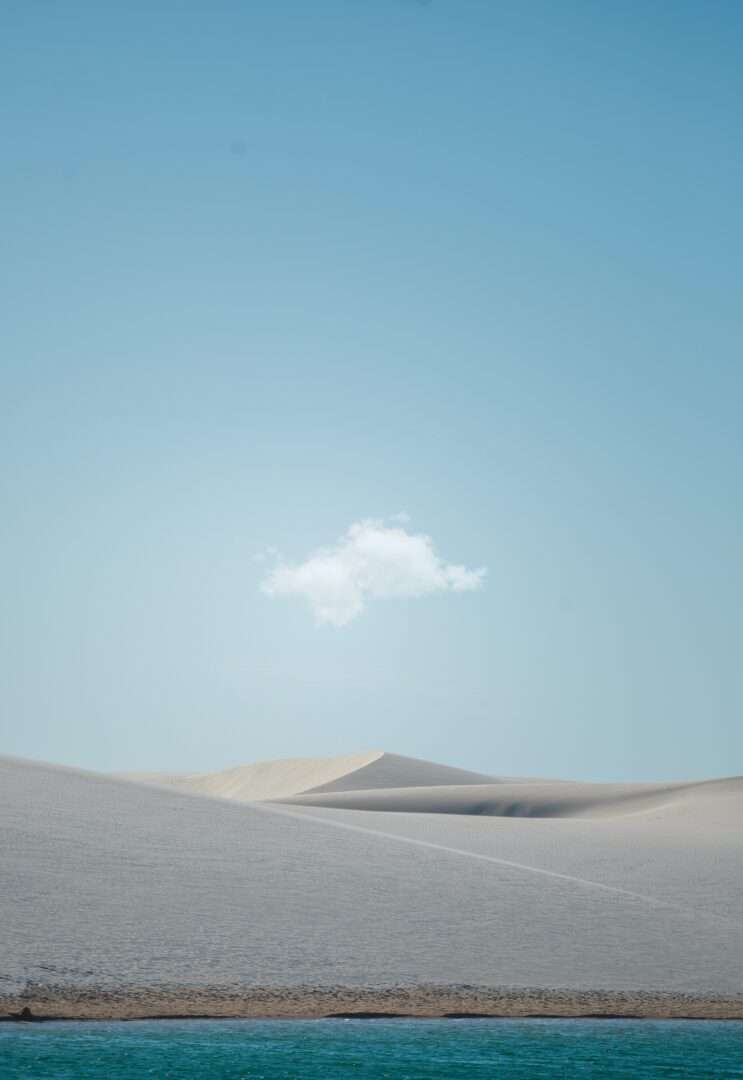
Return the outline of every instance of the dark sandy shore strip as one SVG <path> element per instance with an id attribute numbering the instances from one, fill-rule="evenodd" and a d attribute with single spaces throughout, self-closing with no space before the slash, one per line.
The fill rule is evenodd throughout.
<path id="1" fill-rule="evenodd" d="M 0 1020 L 31 1022 L 44 1019 L 95 1020 L 230 1018 L 278 1019 L 406 1017 L 437 1018 L 500 1017 L 566 1018 L 743 1019 L 743 995 L 693 994 L 656 991 L 595 991 L 560 989 L 526 989 L 428 985 L 380 988 L 328 987 L 131 988 L 117 990 L 33 985 L 18 994 L 0 996 Z"/>

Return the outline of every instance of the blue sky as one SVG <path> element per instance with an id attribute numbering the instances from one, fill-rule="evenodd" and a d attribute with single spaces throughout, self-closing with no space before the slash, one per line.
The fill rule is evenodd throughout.
<path id="1" fill-rule="evenodd" d="M 261 758 L 382 748 L 494 772 L 604 779 L 708 776 L 743 772 L 741 573 L 743 182 L 743 13 L 738 3 L 493 3 L 489 0 L 323 0 L 317 3 L 10 3 L 0 13 L 2 360 L 1 751 L 90 767 L 206 769 Z M 261 591 L 268 569 L 254 557 L 272 547 L 293 567 L 358 523 L 403 512 L 408 535 L 427 534 L 444 564 L 488 569 L 482 588 L 377 598 L 346 625 L 319 625 L 303 599 Z"/>

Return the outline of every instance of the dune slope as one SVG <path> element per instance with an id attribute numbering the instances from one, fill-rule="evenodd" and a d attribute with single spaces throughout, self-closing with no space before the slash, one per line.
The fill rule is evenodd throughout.
<path id="1" fill-rule="evenodd" d="M 423 986 L 564 989 L 613 993 L 658 990 L 689 995 L 740 994 L 743 977 L 743 794 L 739 780 L 693 786 L 637 813 L 599 816 L 523 817 L 360 809 L 289 803 L 236 803 L 13 759 L 0 759 L 0 850 L 3 884 L 0 894 L 0 998 L 52 988 L 78 1002 L 124 990 L 140 1002 L 159 988 L 175 988 L 182 997 L 231 988 L 237 995 L 262 988 Z"/>
<path id="2" fill-rule="evenodd" d="M 458 785 L 465 786 L 495 782 L 495 777 L 390 753 L 382 753 L 358 769 L 307 790 L 306 794 L 345 791 L 372 790 L 396 788 L 400 787 L 417 788 L 446 785 Z"/>
<path id="3" fill-rule="evenodd" d="M 288 804 L 376 812 L 455 814 L 480 816 L 529 818 L 613 817 L 664 811 L 677 812 L 689 803 L 701 809 L 732 799 L 737 807 L 743 797 L 743 777 L 688 784 L 601 784 L 535 781 L 503 782 L 492 784 L 451 785 L 391 788 L 367 790 L 324 788 L 280 800 Z"/>
<path id="4" fill-rule="evenodd" d="M 346 780 L 359 770 L 364 770 L 382 756 L 381 752 L 371 752 L 327 758 L 296 758 L 247 764 L 211 773 L 184 774 L 150 773 L 121 774 L 121 778 L 162 787 L 170 787 L 181 791 L 244 802 L 278 798 L 318 789 L 323 790 L 339 779 Z"/>
<path id="5" fill-rule="evenodd" d="M 146 773 L 122 774 L 122 778 L 188 792 L 239 801 L 260 801 L 313 792 L 347 791 L 399 787 L 418 787 L 430 785 L 453 784 L 467 785 L 495 781 L 493 777 L 393 754 L 374 751 L 328 758 L 297 758 L 267 761 L 244 765 L 213 773 L 191 774 Z"/>

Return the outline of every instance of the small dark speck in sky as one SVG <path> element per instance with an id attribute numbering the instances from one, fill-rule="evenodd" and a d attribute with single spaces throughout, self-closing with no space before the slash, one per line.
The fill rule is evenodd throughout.
<path id="1" fill-rule="evenodd" d="M 229 150 L 232 155 L 242 157 L 247 153 L 247 143 L 241 139 L 235 139 L 230 144 Z"/>

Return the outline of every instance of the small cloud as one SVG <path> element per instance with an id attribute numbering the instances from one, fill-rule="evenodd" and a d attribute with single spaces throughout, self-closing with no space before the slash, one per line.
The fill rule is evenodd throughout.
<path id="1" fill-rule="evenodd" d="M 381 520 L 368 519 L 353 524 L 334 546 L 319 550 L 297 565 L 278 563 L 262 582 L 262 591 L 269 596 L 300 596 L 309 603 L 319 623 L 344 626 L 360 615 L 372 597 L 419 597 L 443 591 L 461 592 L 481 589 L 486 573 L 486 568 L 469 569 L 461 565 L 445 563 L 436 552 L 430 536 L 409 533 L 403 527 L 387 525 Z"/>

